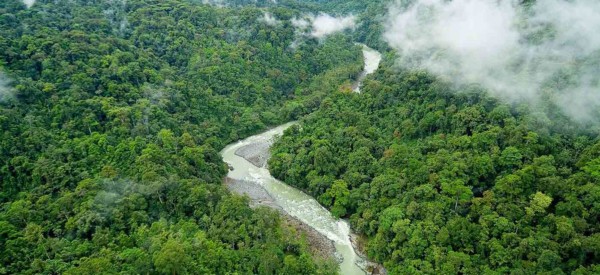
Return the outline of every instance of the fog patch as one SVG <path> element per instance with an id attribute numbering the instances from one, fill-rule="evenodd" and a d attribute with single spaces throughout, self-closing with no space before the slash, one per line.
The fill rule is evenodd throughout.
<path id="1" fill-rule="evenodd" d="M 354 29 L 356 25 L 355 20 L 357 19 L 353 15 L 341 17 L 335 17 L 324 13 L 322 13 L 317 16 L 311 14 L 305 15 L 300 18 L 292 18 L 290 23 L 295 27 L 297 32 L 303 35 L 321 39 L 329 35 L 349 29 Z"/>
<path id="2" fill-rule="evenodd" d="M 3 103 L 8 101 L 13 98 L 14 98 L 14 90 L 11 86 L 12 80 L 1 71 L 0 72 L 0 103 Z"/>
<path id="3" fill-rule="evenodd" d="M 22 1 L 26 6 L 28 8 L 32 7 L 35 4 L 36 0 L 22 0 Z"/>
<path id="4" fill-rule="evenodd" d="M 274 17 L 271 13 L 265 12 L 263 15 L 263 17 L 259 18 L 259 21 L 264 23 L 270 26 L 276 26 L 282 23 L 280 21 Z"/>
<path id="5" fill-rule="evenodd" d="M 103 10 L 103 13 L 112 26 L 115 33 L 120 35 L 124 35 L 131 31 L 129 22 L 127 18 L 127 7 L 128 3 L 127 0 L 107 0 L 108 9 Z"/>
<path id="6" fill-rule="evenodd" d="M 320 13 L 319 15 L 307 14 L 300 17 L 293 17 L 290 22 L 295 29 L 296 35 L 296 39 L 291 43 L 291 48 L 295 48 L 303 42 L 305 38 L 315 38 L 321 40 L 332 34 L 348 30 L 354 30 L 356 26 L 356 17 L 352 15 L 336 17 L 325 13 Z"/>
<path id="7" fill-rule="evenodd" d="M 119 207 L 126 200 L 133 195 L 147 196 L 157 192 L 156 187 L 139 184 L 128 180 L 119 180 L 103 179 L 100 184 L 101 188 L 93 199 L 93 211 L 105 218 L 110 218 Z"/>
<path id="8" fill-rule="evenodd" d="M 311 23 L 308 19 L 302 18 L 297 18 L 295 17 L 291 19 L 291 21 L 292 25 L 298 30 L 304 32 L 311 24 Z"/>
<path id="9" fill-rule="evenodd" d="M 425 69 L 447 80 L 460 85 L 476 83 L 488 89 L 492 95 L 511 101 L 527 101 L 537 105 L 543 98 L 559 108 L 572 119 L 584 123 L 597 121 L 600 108 L 600 87 L 598 80 L 600 53 L 600 37 L 596 33 L 600 26 L 600 1 L 588 0 L 556 0 L 538 1 L 527 8 L 514 1 L 490 0 L 416 0 L 412 1 L 397 1 L 389 7 L 385 29 L 384 38 L 392 48 L 396 49 L 399 55 L 398 63 L 405 68 Z"/>
<path id="10" fill-rule="evenodd" d="M 322 13 L 312 19 L 312 29 L 311 36 L 318 38 L 322 38 L 332 34 L 346 30 L 355 28 L 355 22 L 356 18 L 352 15 L 343 17 L 334 17 L 328 14 Z"/>
<path id="11" fill-rule="evenodd" d="M 211 5 L 216 6 L 221 8 L 223 7 L 227 7 L 227 4 L 225 0 L 202 0 L 202 4 L 209 5 Z"/>

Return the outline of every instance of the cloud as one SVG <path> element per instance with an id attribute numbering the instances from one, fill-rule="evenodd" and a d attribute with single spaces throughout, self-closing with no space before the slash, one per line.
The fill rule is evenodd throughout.
<path id="1" fill-rule="evenodd" d="M 334 17 L 328 14 L 322 13 L 317 16 L 312 18 L 311 17 L 312 25 L 312 29 L 311 36 L 318 38 L 322 38 L 334 33 L 342 31 L 348 29 L 354 29 L 355 25 L 355 17 L 351 15 L 343 17 Z"/>
<path id="2" fill-rule="evenodd" d="M 12 88 L 10 87 L 10 83 L 13 81 L 2 72 L 0 70 L 0 103 L 5 102 L 14 97 L 14 93 Z"/>
<path id="3" fill-rule="evenodd" d="M 118 208 L 122 204 L 127 202 L 127 200 L 135 197 L 136 195 L 147 196 L 157 192 L 160 186 L 145 185 L 133 182 L 129 180 L 121 179 L 117 180 L 107 179 L 102 179 L 100 183 L 101 188 L 93 199 L 92 204 L 92 210 L 97 214 L 106 219 L 110 218 Z"/>
<path id="4" fill-rule="evenodd" d="M 292 43 L 290 47 L 295 48 L 299 46 L 305 37 L 309 37 L 323 39 L 329 35 L 349 29 L 354 29 L 356 25 L 356 18 L 352 15 L 339 17 L 335 17 L 325 13 L 320 13 L 319 15 L 307 14 L 299 18 L 295 17 L 291 19 L 291 23 L 296 29 L 296 38 Z"/>
<path id="5" fill-rule="evenodd" d="M 308 19 L 302 18 L 292 18 L 291 21 L 292 25 L 296 28 L 301 30 L 299 31 L 303 31 L 311 25 L 311 23 Z"/>
<path id="6" fill-rule="evenodd" d="M 268 25 L 271 26 L 276 26 L 280 24 L 282 22 L 278 20 L 270 13 L 266 12 L 263 15 L 263 17 L 259 18 L 259 21 L 263 22 Z"/>
<path id="7" fill-rule="evenodd" d="M 35 0 L 22 0 L 22 1 L 27 7 L 28 8 L 29 8 L 37 1 Z"/>
<path id="8" fill-rule="evenodd" d="M 110 8 L 103 10 L 103 13 L 107 18 L 110 22 L 116 32 L 123 34 L 129 29 L 129 23 L 127 18 L 127 14 L 126 10 L 127 0 L 116 0 L 108 3 L 112 4 Z"/>
<path id="9" fill-rule="evenodd" d="M 590 122 L 597 120 L 600 107 L 600 87 L 598 78 L 600 54 L 600 37 L 596 33 L 600 26 L 600 1 L 588 0 L 555 0 L 537 1 L 528 8 L 513 1 L 491 0 L 416 0 L 411 2 L 399 1 L 389 7 L 384 38 L 392 48 L 396 49 L 399 55 L 398 64 L 408 68 L 425 69 L 457 84 L 477 83 L 488 89 L 492 95 L 511 101 L 525 100 L 537 104 L 543 98 L 547 98 L 573 119 L 580 122 Z"/>
<path id="10" fill-rule="evenodd" d="M 213 5 L 219 7 L 227 7 L 227 4 L 225 0 L 202 0 L 202 4 L 209 5 Z"/>

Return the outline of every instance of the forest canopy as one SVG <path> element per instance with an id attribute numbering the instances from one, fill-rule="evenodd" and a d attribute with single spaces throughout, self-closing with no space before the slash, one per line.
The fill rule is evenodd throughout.
<path id="1" fill-rule="evenodd" d="M 0 274 L 337 274 L 337 263 L 311 254 L 307 240 L 284 222 L 276 210 L 249 207 L 248 198 L 231 194 L 222 184 L 228 170 L 218 153 L 226 145 L 287 121 L 299 120 L 274 144 L 268 166 L 273 176 L 310 194 L 337 217 L 347 219 L 364 244 L 368 259 L 384 264 L 389 274 L 600 274 L 600 144 L 597 128 L 575 122 L 558 107 L 557 94 L 581 82 L 598 86 L 593 77 L 582 78 L 578 72 L 597 72 L 598 51 L 567 61 L 540 84 L 539 104 L 503 100 L 485 83 L 450 83 L 454 68 L 478 73 L 480 67 L 448 67 L 451 72 L 403 66 L 406 43 L 423 43 L 411 50 L 443 58 L 447 44 L 420 40 L 441 38 L 435 31 L 446 22 L 430 25 L 408 20 L 389 21 L 391 6 L 399 16 L 412 4 L 427 3 L 444 16 L 449 3 L 462 4 L 475 1 L 297 0 L 126 0 L 40 0 L 36 1 L 2 0 L 0 10 Z M 358 41 L 382 51 L 384 59 L 376 73 L 365 78 L 360 95 L 351 90 L 364 65 Z M 542 27 L 512 42 L 540 45 L 565 33 Z M 313 23 L 318 17 L 346 22 L 334 32 L 316 32 Z M 386 38 L 390 31 L 413 30 L 422 39 L 408 40 Z M 542 1 L 509 1 L 527 16 Z M 475 10 L 474 15 L 485 21 L 491 13 Z M 578 41 L 574 45 L 587 49 L 595 44 Z M 585 2 L 552 0 L 553 5 Z M 519 94 L 519 85 L 502 87 Z M 524 63 L 507 63 L 516 69 Z"/>
<path id="2" fill-rule="evenodd" d="M 217 152 L 226 144 L 279 123 L 296 118 L 318 107 L 323 96 L 354 78 L 361 68 L 360 48 L 346 35 L 335 34 L 322 41 L 306 38 L 293 49 L 289 47 L 297 38 L 290 19 L 303 12 L 294 8 L 274 7 L 268 10 L 283 23 L 272 26 L 260 20 L 266 11 L 254 6 L 230 8 L 180 1 L 131 0 L 127 1 L 39 1 L 29 8 L 17 0 L 0 1 L 0 153 L 0 274 L 31 273 L 87 274 L 92 273 L 175 273 L 221 274 L 238 272 L 244 274 L 336 273 L 336 264 L 311 256 L 304 240 L 282 223 L 277 213 L 271 210 L 249 208 L 247 199 L 231 195 L 221 184 L 227 169 Z"/>
<path id="3" fill-rule="evenodd" d="M 599 182 L 600 144 L 597 132 L 565 125 L 570 122 L 563 116 L 549 122 L 527 104 L 507 104 L 489 96 L 479 86 L 464 86 L 461 90 L 423 71 L 401 70 L 393 66 L 393 55 L 389 56 L 373 76 L 367 79 L 359 94 L 338 92 L 323 100 L 318 110 L 308 115 L 297 125 L 287 130 L 273 148 L 269 166 L 274 176 L 312 195 L 335 215 L 350 220 L 352 228 L 364 236 L 368 257 L 384 264 L 390 274 L 596 274 L 600 271 L 600 187 Z"/>

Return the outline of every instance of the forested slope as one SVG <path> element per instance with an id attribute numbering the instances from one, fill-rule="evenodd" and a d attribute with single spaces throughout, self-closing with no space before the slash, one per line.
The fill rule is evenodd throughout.
<path id="1" fill-rule="evenodd" d="M 319 109 L 288 130 L 274 146 L 269 166 L 274 176 L 311 194 L 338 216 L 348 218 L 354 230 L 365 236 L 368 256 L 382 262 L 391 274 L 596 274 L 600 272 L 600 177 L 600 147 L 596 133 L 588 129 L 578 129 L 559 115 L 552 121 L 543 119 L 526 104 L 505 104 L 489 97 L 478 87 L 464 87 L 460 90 L 423 72 L 400 70 L 392 67 L 393 59 L 387 59 L 375 75 L 366 81 L 361 94 L 338 92 L 322 102 Z"/>
<path id="2" fill-rule="evenodd" d="M 28 10 L 19 0 L 0 1 L 0 68 L 2 76 L 0 110 L 0 274 L 63 273 L 69 274 L 110 273 L 243 273 L 334 273 L 335 265 L 323 263 L 307 254 L 306 243 L 282 226 L 276 213 L 265 209 L 251 210 L 245 199 L 230 195 L 220 183 L 228 170 L 217 153 L 224 145 L 275 124 L 296 118 L 318 107 L 322 97 L 357 75 L 361 65 L 360 50 L 344 35 L 331 36 L 325 42 L 307 39 L 294 50 L 289 47 L 296 38 L 294 29 L 288 20 L 300 12 L 286 7 L 268 10 L 282 22 L 274 25 L 261 21 L 265 11 L 254 7 L 223 8 L 180 1 L 131 0 L 127 1 L 39 1 Z"/>

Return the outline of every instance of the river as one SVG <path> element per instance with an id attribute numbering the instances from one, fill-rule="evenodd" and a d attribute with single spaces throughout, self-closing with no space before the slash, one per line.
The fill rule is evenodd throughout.
<path id="1" fill-rule="evenodd" d="M 357 44 L 362 46 L 363 50 L 364 64 L 364 68 L 360 75 L 358 79 L 352 87 L 354 92 L 360 93 L 360 86 L 366 77 L 368 75 L 374 73 L 377 69 L 382 59 L 381 53 L 363 44 Z"/>
<path id="2" fill-rule="evenodd" d="M 325 208 L 318 203 L 315 199 L 299 190 L 288 185 L 272 177 L 266 166 L 266 162 L 269 157 L 269 150 L 274 139 L 296 122 L 290 122 L 259 134 L 229 145 L 221 151 L 222 159 L 231 166 L 227 176 L 228 187 L 232 192 L 248 195 L 254 204 L 260 204 L 279 209 L 292 216 L 314 229 L 332 241 L 338 254 L 343 258 L 340 264 L 341 275 L 366 274 L 357 264 L 365 262 L 355 252 L 350 239 L 350 228 L 348 222 L 336 218 Z M 365 69 L 356 85 L 357 89 L 366 75 L 375 71 L 381 59 L 381 54 L 363 45 L 363 54 L 365 58 Z"/>

